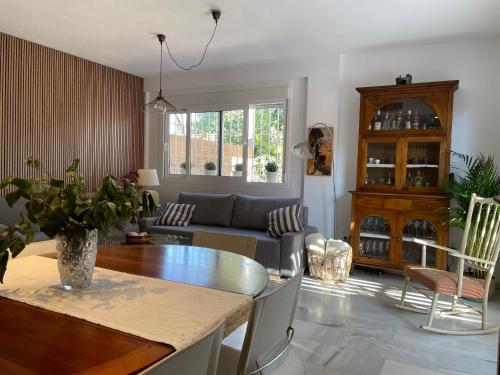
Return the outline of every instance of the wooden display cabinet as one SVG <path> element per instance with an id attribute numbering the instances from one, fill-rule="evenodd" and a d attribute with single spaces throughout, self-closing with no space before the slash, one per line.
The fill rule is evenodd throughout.
<path id="1" fill-rule="evenodd" d="M 448 228 L 442 225 L 449 201 L 444 191 L 449 172 L 453 100 L 454 91 L 458 88 L 458 80 L 406 85 L 357 88 L 361 95 L 356 192 L 352 192 L 351 240 L 354 252 L 353 256 L 355 264 L 386 268 L 403 269 L 406 265 L 420 263 L 421 248 L 412 242 L 411 238 L 421 238 L 446 246 L 448 239 Z M 447 269 L 447 256 L 443 252 L 428 249 L 427 263 L 441 269 Z"/>

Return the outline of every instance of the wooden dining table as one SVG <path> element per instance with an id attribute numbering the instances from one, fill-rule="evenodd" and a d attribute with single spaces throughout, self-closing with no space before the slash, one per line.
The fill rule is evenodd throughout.
<path id="1" fill-rule="evenodd" d="M 149 340 L 70 316 L 50 311 L 6 298 L 0 296 L 0 374 L 67 374 L 72 373 L 95 374 L 132 374 L 137 373 L 174 352 L 175 348 L 170 345 Z M 96 267 L 138 275 L 242 294 L 255 297 L 265 289 L 268 281 L 268 274 L 263 266 L 251 259 L 232 253 L 207 248 L 179 245 L 123 245 L 99 247 L 97 255 Z M 57 253 L 51 253 L 42 256 L 57 259 Z"/>

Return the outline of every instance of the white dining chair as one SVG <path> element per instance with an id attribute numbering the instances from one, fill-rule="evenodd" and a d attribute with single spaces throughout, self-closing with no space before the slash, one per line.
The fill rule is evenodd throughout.
<path id="1" fill-rule="evenodd" d="M 146 375 L 179 375 L 183 374 L 188 375 L 216 375 L 217 364 L 225 327 L 225 321 L 221 321 L 218 325 L 198 341 L 192 345 L 167 357 L 151 366 L 139 374 Z"/>
<path id="2" fill-rule="evenodd" d="M 250 375 L 254 374 L 269 375 L 305 375 L 306 371 L 301 361 L 294 351 L 291 345 L 294 333 L 292 326 L 296 309 L 298 294 L 303 274 L 303 269 L 286 282 L 267 294 L 257 297 L 254 301 L 243 345 L 241 351 L 222 344 L 217 371 L 217 375 Z"/>

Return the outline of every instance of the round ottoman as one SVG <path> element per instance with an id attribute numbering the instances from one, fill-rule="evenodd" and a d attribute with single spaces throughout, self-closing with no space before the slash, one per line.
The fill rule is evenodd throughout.
<path id="1" fill-rule="evenodd" d="M 317 279 L 334 282 L 342 282 L 347 280 L 351 268 L 352 260 L 352 247 L 347 243 L 343 241 L 330 239 L 326 240 L 324 236 L 320 233 L 309 234 L 305 239 L 305 242 L 308 253 L 308 260 L 310 276 Z"/>

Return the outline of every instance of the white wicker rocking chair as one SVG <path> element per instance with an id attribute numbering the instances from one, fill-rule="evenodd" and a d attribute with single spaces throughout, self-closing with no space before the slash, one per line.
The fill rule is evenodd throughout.
<path id="1" fill-rule="evenodd" d="M 500 204 L 492 198 L 481 198 L 473 194 L 470 203 L 460 250 L 456 250 L 434 244 L 418 239 L 412 240 L 422 245 L 422 261 L 421 267 L 413 266 L 406 267 L 404 271 L 405 280 L 400 303 L 395 306 L 407 310 L 429 314 L 427 325 L 420 326 L 423 329 L 440 333 L 464 335 L 491 333 L 498 329 L 500 325 L 487 326 L 488 308 L 488 293 L 500 247 Z M 472 311 L 482 314 L 481 328 L 469 330 L 451 330 L 432 327 L 433 318 L 437 316 L 456 315 Z M 427 246 L 446 251 L 452 256 L 458 258 L 458 265 L 456 273 L 426 267 L 426 250 Z M 425 309 L 404 305 L 407 290 L 410 285 L 410 279 L 424 286 L 426 290 L 413 286 L 411 286 L 432 300 L 431 309 Z M 464 276 L 464 265 L 485 272 L 486 276 L 484 280 Z M 452 295 L 451 309 L 437 309 L 439 294 Z M 467 297 L 482 300 L 482 308 L 475 308 L 461 299 L 459 303 L 463 306 L 456 306 L 459 297 Z M 435 294 L 432 298 L 425 292 L 431 291 Z M 473 214 L 476 215 L 472 224 Z"/>

